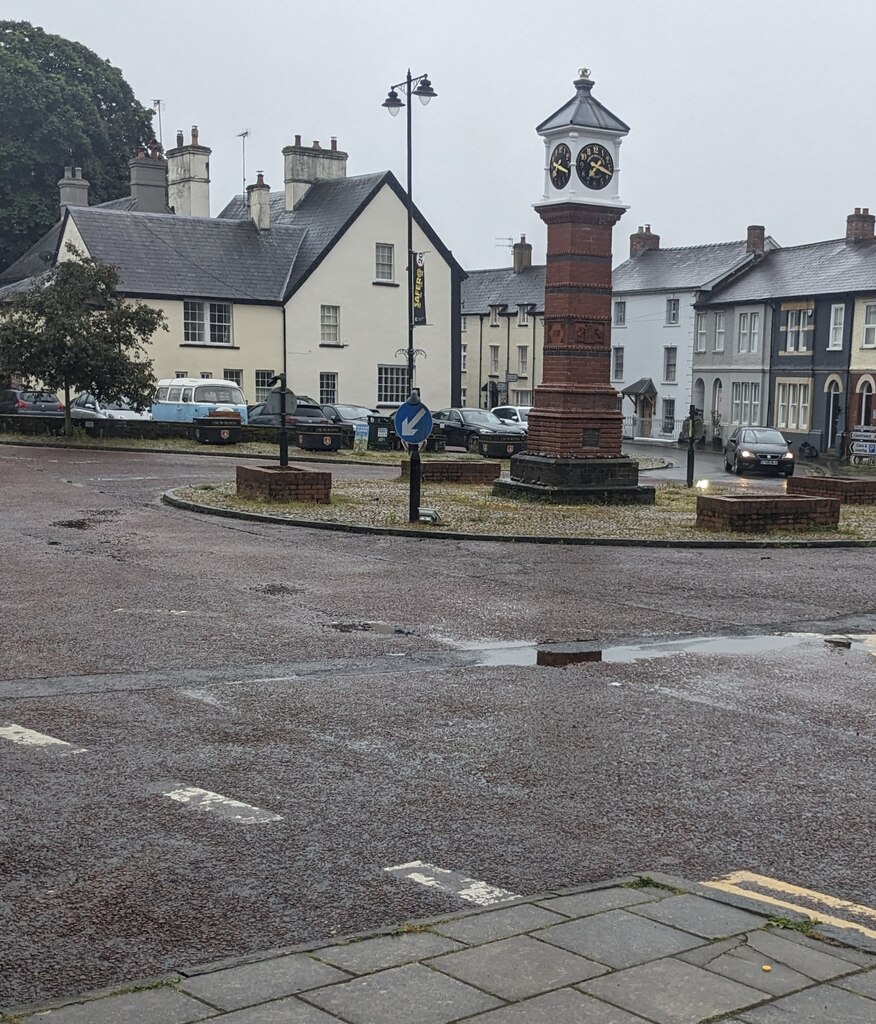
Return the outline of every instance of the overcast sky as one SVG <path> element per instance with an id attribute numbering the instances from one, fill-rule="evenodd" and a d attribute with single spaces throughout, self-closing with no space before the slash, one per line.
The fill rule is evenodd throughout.
<path id="1" fill-rule="evenodd" d="M 537 262 L 544 258 L 545 229 L 532 207 L 542 195 L 544 150 L 534 126 L 573 96 L 578 67 L 591 67 L 595 96 L 632 128 L 622 150 L 622 200 L 631 207 L 615 231 L 615 261 L 627 254 L 627 236 L 647 221 L 667 245 L 689 245 L 744 238 L 746 225 L 759 222 L 784 246 L 843 236 L 846 216 L 856 205 L 876 209 L 876 58 L 876 6 L 867 0 L 576 0 L 419 0 L 407 3 L 370 0 L 258 0 L 250 3 L 221 0 L 0 0 L 0 17 L 25 20 L 85 44 L 120 69 L 143 104 L 161 98 L 164 146 L 173 146 L 176 129 L 199 124 L 201 143 L 213 147 L 211 196 L 214 215 L 242 185 L 241 144 L 236 134 L 248 128 L 247 177 L 262 169 L 273 189 L 283 189 L 282 149 L 297 134 L 327 146 L 332 135 L 349 155 L 349 175 L 391 169 L 405 181 L 405 123 L 380 107 L 391 84 L 427 71 L 438 95 L 427 108 L 414 104 L 414 199 L 466 270 L 509 265 L 508 239 L 526 233 Z"/>

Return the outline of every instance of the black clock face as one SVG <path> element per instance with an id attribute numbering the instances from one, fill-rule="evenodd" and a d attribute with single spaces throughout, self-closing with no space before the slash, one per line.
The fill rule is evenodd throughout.
<path id="1" fill-rule="evenodd" d="M 613 160 L 608 150 L 599 144 L 592 143 L 585 146 L 579 151 L 576 162 L 577 173 L 582 183 L 587 187 L 594 190 L 604 189 L 612 179 L 614 172 Z"/>
<path id="2" fill-rule="evenodd" d="M 549 168 L 550 180 L 556 189 L 563 189 L 568 183 L 571 173 L 572 159 L 571 152 L 568 146 L 564 144 L 558 144 L 551 155 Z"/>

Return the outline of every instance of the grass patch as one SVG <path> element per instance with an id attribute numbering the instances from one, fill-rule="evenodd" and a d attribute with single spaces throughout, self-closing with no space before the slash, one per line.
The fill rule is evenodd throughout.
<path id="1" fill-rule="evenodd" d="M 638 890 L 649 888 L 655 888 L 667 891 L 677 895 L 685 894 L 685 890 L 655 880 L 648 876 L 639 876 L 633 882 L 624 883 L 622 887 Z"/>
<path id="2" fill-rule="evenodd" d="M 811 936 L 819 923 L 817 919 L 813 918 L 809 918 L 802 920 L 798 920 L 780 916 L 775 916 L 768 919 L 767 924 L 768 927 L 777 928 L 796 931 L 807 936 Z"/>

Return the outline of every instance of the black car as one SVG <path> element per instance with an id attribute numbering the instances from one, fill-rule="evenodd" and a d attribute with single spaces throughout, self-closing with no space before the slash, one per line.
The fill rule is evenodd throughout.
<path id="1" fill-rule="evenodd" d="M 62 415 L 65 407 L 56 394 L 51 392 L 28 389 L 7 389 L 0 392 L 0 415 Z"/>
<path id="2" fill-rule="evenodd" d="M 376 410 L 356 405 L 344 404 L 322 404 L 321 408 L 330 421 L 337 424 L 346 424 L 368 423 L 368 417 L 376 414 Z"/>
<path id="3" fill-rule="evenodd" d="M 777 429 L 761 427 L 739 427 L 732 433 L 724 447 L 724 459 L 725 469 L 740 475 L 747 470 L 760 470 L 788 477 L 794 473 L 794 455 L 789 449 L 789 443 Z"/>
<path id="4" fill-rule="evenodd" d="M 508 436 L 512 435 L 526 437 L 527 432 L 525 427 L 515 424 L 505 423 L 492 413 L 484 409 L 474 408 L 454 408 L 442 410 L 433 414 L 435 425 L 443 431 L 448 446 L 464 447 L 471 452 L 478 452 L 480 441 L 496 435 Z"/>
<path id="5" fill-rule="evenodd" d="M 328 419 L 319 404 L 313 399 L 303 395 L 297 396 L 297 404 L 292 412 L 294 394 L 287 390 L 286 395 L 286 403 L 287 407 L 286 420 L 287 425 L 298 426 L 310 424 L 317 425 L 323 425 L 327 423 Z M 251 413 L 248 417 L 248 425 L 280 427 L 280 391 L 272 390 L 268 395 L 260 411 Z"/>

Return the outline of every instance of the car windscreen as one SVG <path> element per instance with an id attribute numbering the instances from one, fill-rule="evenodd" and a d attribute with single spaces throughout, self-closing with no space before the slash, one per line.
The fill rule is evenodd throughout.
<path id="1" fill-rule="evenodd" d="M 295 416 L 302 418 L 308 418 L 325 419 L 326 417 L 321 407 L 299 404 L 295 411 Z"/>
<path id="2" fill-rule="evenodd" d="M 348 419 L 364 419 L 373 412 L 368 408 L 350 405 L 337 405 L 335 407 L 341 416 Z"/>
<path id="3" fill-rule="evenodd" d="M 222 403 L 236 405 L 242 405 L 246 403 L 242 392 L 234 386 L 212 385 L 202 385 L 195 388 L 195 401 L 207 403 Z"/>
<path id="4" fill-rule="evenodd" d="M 770 429 L 753 429 L 745 431 L 743 438 L 743 443 L 756 444 L 760 443 L 765 444 L 771 444 L 784 445 L 787 443 L 785 438 L 779 431 Z"/>
<path id="5" fill-rule="evenodd" d="M 528 422 L 528 409 L 519 409 L 518 411 L 521 422 Z"/>
<path id="6" fill-rule="evenodd" d="M 466 410 L 463 414 L 467 422 L 491 425 L 501 424 L 501 420 L 497 416 L 490 412 L 485 410 L 474 410 Z"/>

